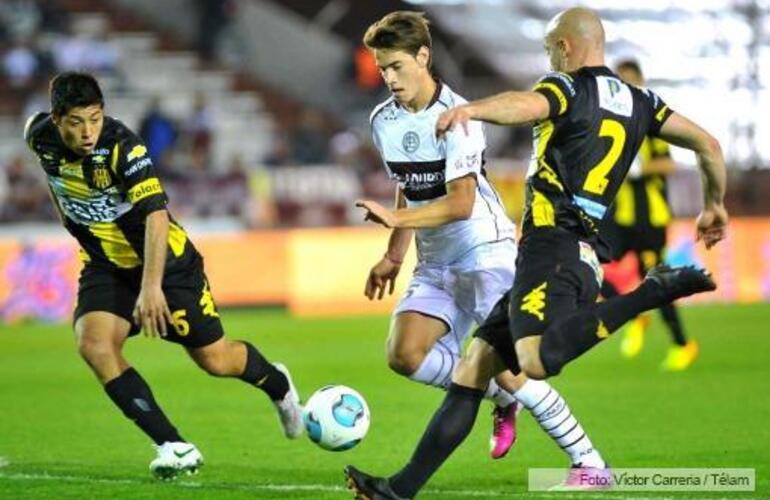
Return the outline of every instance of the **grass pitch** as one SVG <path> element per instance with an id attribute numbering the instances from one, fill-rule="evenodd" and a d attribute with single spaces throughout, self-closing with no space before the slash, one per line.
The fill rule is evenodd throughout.
<path id="1" fill-rule="evenodd" d="M 409 381 L 388 371 L 384 358 L 384 340 L 388 323 L 387 317 L 298 320 L 279 310 L 234 310 L 221 313 L 230 337 L 251 339 L 271 360 L 287 362 L 304 397 L 322 385 L 344 382 L 364 394 L 372 411 L 372 426 L 366 440 L 357 448 L 340 454 L 323 451 L 306 439 L 285 441 L 270 403 L 262 394 L 238 381 L 212 379 L 196 368 L 179 346 L 137 337 L 128 342 L 127 357 L 151 385 L 160 404 L 187 439 L 196 443 L 207 461 L 200 475 L 171 483 L 152 481 L 146 468 L 154 453 L 147 439 L 114 408 L 75 351 L 69 325 L 0 325 L 0 498 L 215 498 L 219 500 L 242 498 L 346 498 L 341 469 L 349 462 L 376 474 L 390 474 L 408 459 L 426 424 L 442 397 L 442 392 Z M 767 391 L 770 378 L 770 305 L 714 305 L 683 308 L 686 330 L 701 343 L 701 359 L 687 372 L 669 375 L 658 370 L 669 341 L 659 321 L 654 322 L 643 353 L 633 361 L 620 359 L 618 338 L 611 339 L 569 367 L 551 383 L 560 390 L 606 459 L 615 467 L 713 467 L 756 468 L 757 491 L 753 493 L 638 493 L 638 497 L 716 497 L 769 498 L 770 494 L 770 401 Z M 486 403 L 471 436 L 432 480 L 421 499 L 470 498 L 627 498 L 630 493 L 527 494 L 527 468 L 568 466 L 566 458 L 525 412 L 520 418 L 519 441 L 507 458 L 497 461 L 489 460 L 487 446 L 491 423 Z"/>

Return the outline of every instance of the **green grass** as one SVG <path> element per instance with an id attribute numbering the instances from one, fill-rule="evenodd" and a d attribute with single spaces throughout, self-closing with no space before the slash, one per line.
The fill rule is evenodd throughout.
<path id="1" fill-rule="evenodd" d="M 349 462 L 375 473 L 391 473 L 406 461 L 443 394 L 390 373 L 383 359 L 387 317 L 299 320 L 279 311 L 224 311 L 225 328 L 233 338 L 244 337 L 256 343 L 270 359 L 286 362 L 304 396 L 327 383 L 346 383 L 366 396 L 374 419 L 368 437 L 357 449 L 342 453 L 324 452 L 305 439 L 296 442 L 284 440 L 271 406 L 263 395 L 237 381 L 212 379 L 197 369 L 178 346 L 142 338 L 131 339 L 126 355 L 150 383 L 158 400 L 186 438 L 198 444 L 208 463 L 199 476 L 174 483 L 156 483 L 149 477 L 147 465 L 154 454 L 147 439 L 116 411 L 76 353 L 69 326 L 32 324 L 0 327 L 0 454 L 8 463 L 0 468 L 0 498 L 179 498 L 183 495 L 221 500 L 239 498 L 344 498 L 341 468 Z M 741 306 L 715 305 L 683 309 L 687 330 L 701 342 L 701 358 L 687 373 L 664 374 L 657 369 L 669 343 L 657 320 L 648 334 L 648 345 L 637 360 L 624 362 L 618 355 L 618 339 L 612 339 L 566 369 L 552 384 L 559 388 L 607 460 L 617 467 L 756 467 L 757 491 L 753 494 L 721 493 L 718 497 L 766 498 L 770 493 L 770 400 L 767 393 L 770 376 L 770 305 Z M 486 405 L 471 436 L 432 480 L 422 498 L 467 498 L 475 491 L 478 498 L 503 498 L 526 493 L 526 474 L 529 467 L 567 467 L 566 459 L 526 414 L 521 417 L 519 442 L 508 457 L 495 463 L 488 458 L 487 441 L 491 425 Z M 586 497 L 578 495 L 549 494 L 540 498 Z M 608 493 L 602 498 L 625 498 L 629 494 Z M 687 496 L 666 492 L 667 497 Z"/>

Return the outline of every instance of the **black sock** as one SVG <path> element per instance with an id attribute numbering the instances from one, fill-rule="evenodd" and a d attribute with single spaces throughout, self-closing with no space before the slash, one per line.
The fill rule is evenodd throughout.
<path id="1" fill-rule="evenodd" d="M 660 307 L 660 313 L 670 332 L 675 343 L 680 346 L 684 346 L 687 342 L 676 306 L 671 302 Z"/>
<path id="2" fill-rule="evenodd" d="M 251 344 L 244 341 L 240 341 L 246 346 L 247 354 L 244 372 L 240 377 L 240 379 L 263 390 L 273 401 L 278 401 L 284 398 L 289 389 L 288 380 L 286 376 L 275 368 L 275 366 L 268 362 L 256 348 Z"/>
<path id="3" fill-rule="evenodd" d="M 640 313 L 660 306 L 664 299 L 662 292 L 657 284 L 647 281 L 628 294 L 618 295 L 588 308 L 582 308 L 563 318 L 552 322 L 543 334 L 540 349 L 541 361 L 548 376 L 558 375 L 565 364 L 584 353 L 614 332 L 627 321 L 634 318 Z"/>
<path id="4" fill-rule="evenodd" d="M 394 492 L 401 497 L 413 498 L 435 472 L 467 436 L 473 427 L 484 392 L 452 383 L 449 387 L 444 401 L 433 417 L 408 464 L 388 480 Z"/>
<path id="5" fill-rule="evenodd" d="M 125 416 L 131 420 L 158 445 L 168 441 L 172 442 L 185 441 L 167 418 L 155 400 L 149 387 L 140 375 L 132 368 L 127 368 L 121 375 L 105 384 L 104 389 L 112 401 L 121 409 Z"/>
<path id="6" fill-rule="evenodd" d="M 602 283 L 601 288 L 601 292 L 600 292 L 602 296 L 605 300 L 619 295 L 619 291 L 617 289 L 612 283 L 605 279 Z"/>

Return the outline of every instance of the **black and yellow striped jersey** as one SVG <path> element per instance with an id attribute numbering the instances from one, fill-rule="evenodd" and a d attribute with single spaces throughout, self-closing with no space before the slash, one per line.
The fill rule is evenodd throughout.
<path id="1" fill-rule="evenodd" d="M 81 259 L 90 264 L 122 269 L 133 269 L 141 266 L 144 247 L 145 219 L 152 212 L 166 209 L 167 198 L 143 143 L 131 130 L 118 120 L 105 116 L 102 132 L 92 152 L 85 156 L 78 155 L 65 146 L 49 113 L 39 113 L 29 118 L 24 131 L 25 141 L 38 158 L 45 173 L 51 194 L 65 227 L 78 241 L 81 247 Z M 183 228 L 171 219 L 168 242 L 167 271 L 194 261 L 198 255 Z"/>
<path id="2" fill-rule="evenodd" d="M 525 210 L 522 225 L 523 238 L 530 231 L 539 227 L 557 226 L 576 233 L 583 239 L 596 246 L 600 257 L 604 259 L 608 257 L 607 248 L 599 242 L 598 234 L 599 224 L 613 201 L 645 137 L 657 135 L 662 125 L 672 112 L 658 96 L 649 90 L 627 85 L 608 68 L 603 67 L 585 67 L 571 73 L 551 73 L 542 78 L 532 89 L 547 98 L 550 105 L 550 117 L 536 123 L 533 129 L 533 156 L 527 173 Z"/>
<path id="3" fill-rule="evenodd" d="M 658 173 L 647 173 L 647 165 L 653 160 L 671 157 L 669 144 L 661 139 L 647 136 L 643 142 L 625 180 L 619 190 L 612 208 L 612 222 L 624 227 L 642 226 L 656 228 L 664 227 L 671 221 L 671 212 L 668 202 L 666 175 Z"/>

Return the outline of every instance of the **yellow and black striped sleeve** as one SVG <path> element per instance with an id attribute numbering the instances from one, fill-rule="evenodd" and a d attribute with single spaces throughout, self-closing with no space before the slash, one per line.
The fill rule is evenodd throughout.
<path id="1" fill-rule="evenodd" d="M 127 199 L 141 215 L 147 215 L 155 211 L 165 209 L 168 201 L 160 181 L 157 175 L 146 147 L 138 137 L 130 133 L 123 140 L 116 142 L 111 155 L 111 167 L 114 173 L 120 180 L 126 191 Z"/>
<path id="2" fill-rule="evenodd" d="M 541 94 L 549 101 L 549 118 L 553 118 L 569 112 L 574 102 L 576 94 L 576 90 L 572 76 L 566 73 L 554 72 L 546 75 L 539 80 L 534 86 L 532 90 Z"/>
<path id="3" fill-rule="evenodd" d="M 666 103 L 655 93 L 648 89 L 642 89 L 645 96 L 646 96 L 652 117 L 650 121 L 650 127 L 648 131 L 648 135 L 653 136 L 657 136 L 659 133 L 662 126 L 668 118 L 672 115 L 674 111 L 670 109 Z"/>

